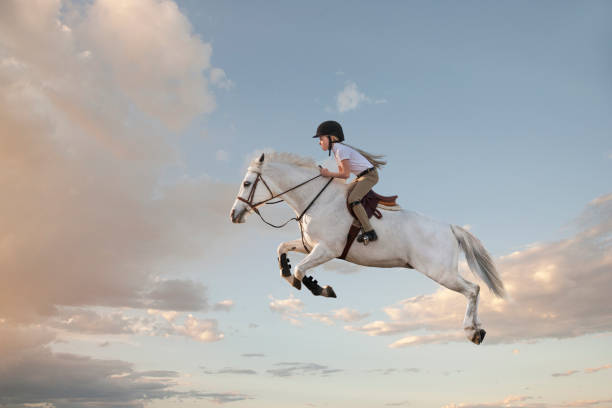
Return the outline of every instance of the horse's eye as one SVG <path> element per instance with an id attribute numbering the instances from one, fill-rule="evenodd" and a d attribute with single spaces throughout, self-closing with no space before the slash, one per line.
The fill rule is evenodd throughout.
<path id="1" fill-rule="evenodd" d="M 251 184 L 251 182 L 249 181 L 245 181 L 243 184 L 244 187 L 249 187 Z"/>

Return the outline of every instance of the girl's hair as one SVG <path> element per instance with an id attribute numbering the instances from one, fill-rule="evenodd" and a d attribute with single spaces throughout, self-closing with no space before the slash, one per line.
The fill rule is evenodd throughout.
<path id="1" fill-rule="evenodd" d="M 386 160 L 381 160 L 386 156 L 382 155 L 378 155 L 366 152 L 360 149 L 344 143 L 337 142 L 336 136 L 332 136 L 332 141 L 342 144 L 351 148 L 355 150 L 365 157 L 372 165 L 378 169 L 387 164 Z"/>

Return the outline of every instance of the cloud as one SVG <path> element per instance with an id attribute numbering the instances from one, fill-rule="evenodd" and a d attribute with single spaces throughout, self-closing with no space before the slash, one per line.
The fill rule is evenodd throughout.
<path id="1" fill-rule="evenodd" d="M 407 406 L 411 405 L 410 401 L 402 401 L 398 402 L 386 403 L 385 406 Z"/>
<path id="2" fill-rule="evenodd" d="M 533 244 L 520 251 L 499 258 L 496 262 L 511 299 L 506 301 L 494 297 L 485 290 L 481 291 L 480 317 L 487 332 L 487 343 L 507 343 L 548 338 L 567 338 L 612 330 L 612 313 L 609 307 L 608 295 L 612 287 L 612 275 L 608 273 L 612 268 L 612 239 L 612 193 L 592 201 L 574 223 L 577 228 L 576 234 L 569 238 L 554 242 Z M 430 334 L 411 334 L 392 343 L 390 347 L 402 347 L 430 343 L 444 343 L 452 341 L 464 341 L 461 325 L 467 300 L 461 295 L 440 287 L 435 293 L 406 299 L 383 309 L 389 320 L 378 320 L 358 326 L 346 326 L 347 330 L 365 333 L 372 336 L 391 335 L 426 329 Z M 461 270 L 465 273 L 466 267 L 463 261 Z"/>
<path id="3" fill-rule="evenodd" d="M 332 316 L 337 320 L 348 322 L 352 322 L 361 320 L 369 316 L 369 313 L 360 313 L 356 310 L 347 308 L 343 308 L 332 311 Z"/>
<path id="4" fill-rule="evenodd" d="M 592 374 L 603 370 L 610 369 L 612 366 L 611 364 L 607 364 L 599 367 L 589 368 L 585 368 L 582 373 L 588 374 Z M 581 372 L 579 371 L 581 370 L 571 370 L 561 373 L 553 373 L 552 376 L 555 377 L 560 377 L 573 375 Z"/>
<path id="5" fill-rule="evenodd" d="M 370 314 L 366 313 L 363 314 L 353 309 L 345 308 L 334 310 L 329 313 L 312 313 L 303 311 L 304 305 L 302 301 L 292 296 L 287 299 L 276 299 L 269 295 L 271 301 L 269 305 L 271 310 L 280 314 L 283 319 L 287 320 L 294 325 L 302 325 L 300 319 L 309 318 L 327 325 L 334 325 L 336 321 L 352 322 L 364 319 Z"/>
<path id="6" fill-rule="evenodd" d="M 604 370 L 609 369 L 612 367 L 612 365 L 610 364 L 606 364 L 606 365 L 594 368 L 587 368 L 583 371 L 585 371 L 585 373 L 589 374 Z"/>
<path id="7" fill-rule="evenodd" d="M 335 310 L 328 313 L 303 313 L 300 315 L 295 317 L 307 317 L 325 324 L 328 325 L 334 325 L 336 321 L 352 322 L 364 319 L 370 314 L 368 313 L 362 314 L 355 310 L 346 308 Z"/>
<path id="8" fill-rule="evenodd" d="M 220 88 L 228 90 L 234 88 L 234 82 L 228 79 L 225 73 L 222 69 L 218 68 L 213 68 L 210 73 L 210 78 L 212 83 Z"/>
<path id="9" fill-rule="evenodd" d="M 218 329 L 218 323 L 216 319 L 200 319 L 190 314 L 183 317 L 179 312 L 149 309 L 144 317 L 139 309 L 126 309 L 107 313 L 99 312 L 88 309 L 79 309 L 63 308 L 60 313 L 44 322 L 46 327 L 59 330 L 64 338 L 69 338 L 73 332 L 82 335 L 114 335 L 135 334 L 151 336 L 184 336 L 197 341 L 206 342 L 218 341 L 224 338 L 224 334 Z"/>
<path id="10" fill-rule="evenodd" d="M 206 288 L 200 283 L 188 280 L 181 280 L 176 279 L 172 280 L 162 280 L 156 283 L 155 288 L 145 296 L 150 301 L 145 305 L 148 308 L 163 310 L 188 310 L 195 311 L 208 309 L 208 302 L 205 294 Z"/>
<path id="11" fill-rule="evenodd" d="M 341 113 L 356 109 L 359 105 L 361 103 L 365 101 L 369 101 L 369 98 L 363 93 L 358 90 L 357 85 L 353 82 L 348 82 L 343 90 L 339 92 L 336 98 L 336 105 L 339 112 Z"/>
<path id="12" fill-rule="evenodd" d="M 421 369 L 415 368 L 398 369 L 396 368 L 387 368 L 383 369 L 372 369 L 368 370 L 368 372 L 375 373 L 383 375 L 387 375 L 401 373 L 416 373 L 421 372 Z"/>
<path id="13" fill-rule="evenodd" d="M 34 8 L 17 1 L 0 2 L 0 134 L 3 194 L 12 199 L 0 201 L 0 211 L 7 216 L 0 242 L 0 261 L 4 267 L 3 294 L 0 298 L 0 317 L 23 322 L 43 320 L 65 306 L 152 307 L 180 310 L 205 308 L 205 300 L 197 283 L 159 280 L 176 258 L 186 261 L 201 259 L 215 247 L 201 238 L 205 231 L 226 235 L 227 207 L 235 193 L 235 188 L 205 178 L 186 178 L 170 185 L 160 185 L 159 179 L 167 168 L 181 162 L 177 151 L 168 137 L 169 130 L 183 126 L 202 113 L 209 112 L 215 100 L 206 87 L 205 71 L 210 68 L 210 46 L 191 33 L 191 28 L 174 3 L 168 1 L 140 0 L 115 8 L 110 0 L 102 0 L 82 5 L 57 1 L 42 2 Z"/>
<path id="14" fill-rule="evenodd" d="M 462 403 L 456 404 L 452 403 L 444 406 L 443 408 L 503 408 L 501 407 L 508 408 L 520 407 L 531 408 L 544 408 L 548 406 L 540 403 L 536 403 L 524 402 L 533 399 L 533 397 L 527 396 L 507 396 L 504 400 L 491 403 L 478 403 L 474 404 L 466 403 Z"/>
<path id="15" fill-rule="evenodd" d="M 247 395 L 234 393 L 206 393 L 195 391 L 184 392 L 175 390 L 180 373 L 172 370 L 158 370 L 140 371 L 134 370 L 133 365 L 125 361 L 97 359 L 81 355 L 66 353 L 54 353 L 46 345 L 55 339 L 54 335 L 40 328 L 12 328 L 2 324 L 0 328 L 0 405 L 48 404 L 65 407 L 102 406 L 125 407 L 144 407 L 149 401 L 173 398 L 185 398 L 206 399 L 218 402 L 226 402 L 251 398 Z"/>
<path id="16" fill-rule="evenodd" d="M 266 370 L 267 373 L 277 377 L 289 377 L 299 375 L 311 375 L 328 376 L 328 375 L 344 371 L 341 369 L 332 369 L 327 366 L 314 363 L 288 362 L 281 362 L 274 365 L 279 367 L 277 368 Z"/>
<path id="17" fill-rule="evenodd" d="M 190 391 L 192 392 L 183 393 L 180 397 L 188 397 L 198 399 L 206 399 L 218 404 L 223 404 L 227 403 L 255 399 L 247 394 L 235 393 L 209 393 Z"/>
<path id="18" fill-rule="evenodd" d="M 266 354 L 258 353 L 247 353 L 240 355 L 243 357 L 251 358 L 254 357 L 264 357 L 265 355 Z"/>
<path id="19" fill-rule="evenodd" d="M 291 324 L 299 326 L 301 323 L 298 319 L 304 306 L 302 301 L 296 298 L 292 295 L 287 299 L 276 299 L 270 295 L 269 297 L 271 300 L 269 304 L 270 310 L 274 312 L 279 313 L 283 319 L 288 320 Z"/>
<path id="20" fill-rule="evenodd" d="M 581 407 L 596 406 L 612 402 L 612 399 L 602 400 L 581 400 L 569 401 L 561 403 L 535 402 L 529 401 L 534 399 L 534 397 L 528 396 L 508 396 L 502 401 L 479 403 L 453 403 L 442 406 L 444 408 L 538 408 Z"/>
<path id="21" fill-rule="evenodd" d="M 224 334 L 218 330 L 218 323 L 216 319 L 203 319 L 199 320 L 190 313 L 181 325 L 170 321 L 171 329 L 167 331 L 168 334 L 179 335 L 183 335 L 202 342 L 215 342 L 224 338 Z"/>
<path id="22" fill-rule="evenodd" d="M 139 319 L 126 317 L 122 312 L 118 312 L 102 315 L 92 310 L 81 309 L 77 310 L 63 310 L 57 318 L 52 320 L 49 324 L 52 327 L 68 331 L 86 334 L 131 334 L 136 333 L 135 327 L 138 323 Z"/>
<path id="23" fill-rule="evenodd" d="M 142 110 L 159 119 L 172 129 L 179 129 L 186 125 L 190 119 L 199 114 L 211 112 L 215 107 L 214 95 L 208 90 L 208 80 L 202 73 L 209 69 L 212 83 L 229 84 L 222 69 L 211 67 L 210 60 L 212 49 L 210 44 L 202 42 L 199 36 L 192 33 L 191 25 L 173 1 L 163 0 L 137 0 L 119 6 L 112 0 L 97 0 L 87 11 L 86 20 L 76 23 L 77 29 L 87 41 L 92 57 L 109 69 L 115 79 L 129 96 Z"/>
<path id="24" fill-rule="evenodd" d="M 253 375 L 257 374 L 257 372 L 251 369 L 237 369 L 228 367 L 218 370 L 204 370 L 204 373 L 209 374 L 224 374 L 245 375 Z"/>
<path id="25" fill-rule="evenodd" d="M 234 303 L 233 300 L 228 299 L 216 303 L 213 307 L 213 310 L 218 311 L 229 311 L 234 307 Z"/>
<path id="26" fill-rule="evenodd" d="M 575 374 L 579 372 L 580 371 L 574 370 L 570 370 L 562 373 L 553 373 L 552 376 L 555 377 L 559 377 L 570 376 Z"/>

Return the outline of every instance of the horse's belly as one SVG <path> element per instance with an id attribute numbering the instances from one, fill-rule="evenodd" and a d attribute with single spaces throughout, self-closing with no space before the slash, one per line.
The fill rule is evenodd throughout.
<path id="1" fill-rule="evenodd" d="M 443 250 L 446 245 L 441 245 L 442 242 L 451 243 L 451 231 L 447 224 L 432 220 L 415 213 L 403 211 L 396 212 L 384 212 L 383 219 L 373 219 L 372 224 L 378 235 L 378 240 L 373 242 L 366 246 L 359 242 L 355 241 L 346 257 L 347 261 L 366 266 L 381 267 L 407 267 L 418 268 L 422 263 L 419 258 L 424 255 L 428 258 L 432 257 L 434 252 Z"/>

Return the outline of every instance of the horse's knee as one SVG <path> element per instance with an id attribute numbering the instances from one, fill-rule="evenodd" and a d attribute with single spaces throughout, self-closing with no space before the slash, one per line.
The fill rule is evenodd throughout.
<path id="1" fill-rule="evenodd" d="M 297 266 L 294 269 L 294 275 L 297 279 L 301 281 L 305 275 L 305 271 L 300 268 L 299 265 L 295 265 Z"/>

